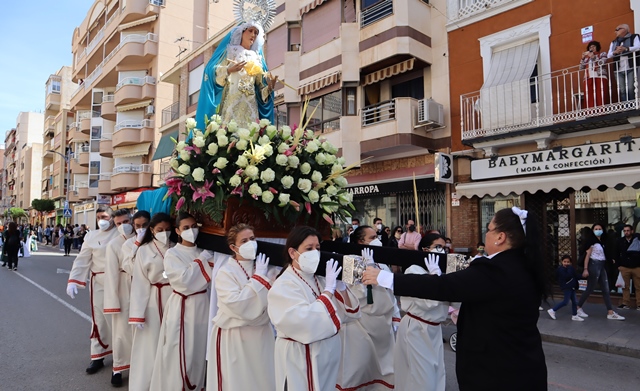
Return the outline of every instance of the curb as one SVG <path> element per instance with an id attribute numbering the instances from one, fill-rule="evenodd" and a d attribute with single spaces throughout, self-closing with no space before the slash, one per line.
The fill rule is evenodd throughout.
<path id="1" fill-rule="evenodd" d="M 636 358 L 640 358 L 640 350 L 618 346 L 592 341 L 586 341 L 584 340 L 547 334 L 541 334 L 542 341 L 547 342 L 565 345 L 612 354 Z"/>

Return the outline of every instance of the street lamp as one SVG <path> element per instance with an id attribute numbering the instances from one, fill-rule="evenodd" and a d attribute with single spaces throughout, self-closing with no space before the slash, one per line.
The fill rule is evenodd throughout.
<path id="1" fill-rule="evenodd" d="M 65 207 L 62 209 L 65 210 L 70 207 L 69 206 L 69 198 L 70 176 L 70 158 L 68 154 L 66 155 L 56 151 L 52 150 L 47 150 L 47 152 L 49 152 L 54 153 L 59 155 L 65 160 L 67 167 L 67 174 L 65 190 Z M 68 217 L 66 217 L 66 224 L 70 223 L 69 222 Z"/>

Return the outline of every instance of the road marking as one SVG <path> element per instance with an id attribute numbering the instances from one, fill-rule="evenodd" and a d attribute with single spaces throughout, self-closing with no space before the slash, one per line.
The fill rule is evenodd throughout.
<path id="1" fill-rule="evenodd" d="M 63 305 L 78 315 L 89 322 L 93 322 L 91 317 L 75 307 L 71 305 L 56 295 L 29 278 L 16 271 L 14 273 L 27 281 Z"/>
<path id="2" fill-rule="evenodd" d="M 66 269 L 57 268 L 57 274 L 70 274 L 71 271 Z"/>

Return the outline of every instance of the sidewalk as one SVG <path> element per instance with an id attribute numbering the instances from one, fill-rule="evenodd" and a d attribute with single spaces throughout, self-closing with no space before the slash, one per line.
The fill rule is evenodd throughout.
<path id="1" fill-rule="evenodd" d="M 543 341 L 567 345 L 614 354 L 640 358 L 640 311 L 634 309 L 628 310 L 620 310 L 616 308 L 619 300 L 615 299 L 613 305 L 616 312 L 627 319 L 623 321 L 608 320 L 606 316 L 607 312 L 604 304 L 586 302 L 583 309 L 589 316 L 584 322 L 571 321 L 571 305 L 564 307 L 556 313 L 557 320 L 551 319 L 546 311 L 550 308 L 545 302 L 542 306 L 544 310 L 540 314 L 538 325 Z M 549 298 L 549 303 L 553 305 L 553 301 Z"/>

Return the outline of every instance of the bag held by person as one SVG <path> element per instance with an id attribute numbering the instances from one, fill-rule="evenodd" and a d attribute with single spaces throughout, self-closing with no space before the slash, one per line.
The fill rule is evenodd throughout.
<path id="1" fill-rule="evenodd" d="M 615 286 L 619 288 L 625 288 L 625 283 L 622 277 L 621 272 L 619 272 L 618 275 Z"/>

